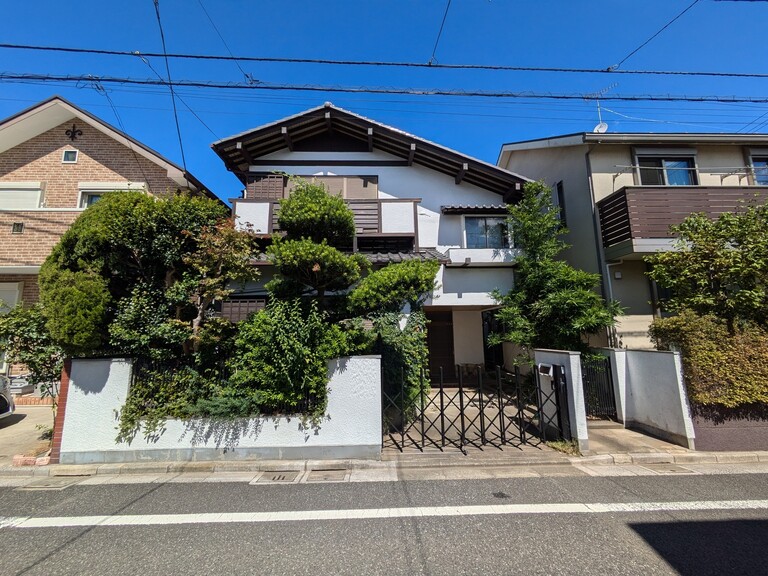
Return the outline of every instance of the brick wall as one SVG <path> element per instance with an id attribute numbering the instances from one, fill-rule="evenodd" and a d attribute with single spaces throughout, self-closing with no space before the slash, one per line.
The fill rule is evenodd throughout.
<path id="1" fill-rule="evenodd" d="M 146 182 L 152 194 L 161 195 L 179 188 L 178 184 L 167 177 L 166 170 L 87 124 L 75 121 L 77 128 L 84 133 L 73 142 L 65 135 L 65 131 L 71 128 L 73 121 L 69 121 L 0 154 L 0 181 L 43 181 L 45 189 L 44 195 L 46 208 L 77 208 L 79 188 L 77 183 L 98 181 L 133 182 Z M 78 159 L 76 164 L 62 164 L 63 150 L 79 150 Z"/>
<path id="2" fill-rule="evenodd" d="M 80 212 L 51 210 L 57 208 L 78 209 L 80 182 L 145 182 L 151 194 L 162 195 L 179 190 L 178 184 L 167 176 L 166 170 L 87 124 L 76 121 L 77 128 L 83 132 L 73 143 L 64 133 L 72 127 L 72 120 L 61 125 L 0 154 L 0 182 L 42 182 L 45 210 L 11 211 L 0 211 L 0 266 L 40 265 L 63 233 L 78 216 Z M 63 150 L 79 150 L 77 164 L 62 164 Z M 24 231 L 20 234 L 12 234 L 12 223 L 24 223 Z"/>

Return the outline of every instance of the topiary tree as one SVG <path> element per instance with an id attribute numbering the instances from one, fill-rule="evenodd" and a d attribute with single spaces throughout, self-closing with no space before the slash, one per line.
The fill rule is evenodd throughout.
<path id="1" fill-rule="evenodd" d="M 617 302 L 605 302 L 597 291 L 600 276 L 576 269 L 556 257 L 569 245 L 561 238 L 567 231 L 562 225 L 556 208 L 552 203 L 550 189 L 540 182 L 524 184 L 522 201 L 509 207 L 509 224 L 513 232 L 516 247 L 521 249 L 521 255 L 516 258 L 515 286 L 508 294 L 495 294 L 502 308 L 496 313 L 503 331 L 490 338 L 493 343 L 512 342 L 526 350 L 545 348 L 584 351 L 588 349 L 586 337 L 612 326 L 621 310 Z"/>

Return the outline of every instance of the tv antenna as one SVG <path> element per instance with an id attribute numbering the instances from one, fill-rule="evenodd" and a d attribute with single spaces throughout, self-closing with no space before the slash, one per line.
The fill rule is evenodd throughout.
<path id="1" fill-rule="evenodd" d="M 599 121 L 597 125 L 593 129 L 593 133 L 597 133 L 601 134 L 606 132 L 608 129 L 608 124 L 602 120 L 600 101 L 600 97 L 614 88 L 619 85 L 617 83 L 613 83 L 597 92 L 585 95 L 584 99 L 588 101 L 594 99 L 597 104 L 598 119 Z"/>

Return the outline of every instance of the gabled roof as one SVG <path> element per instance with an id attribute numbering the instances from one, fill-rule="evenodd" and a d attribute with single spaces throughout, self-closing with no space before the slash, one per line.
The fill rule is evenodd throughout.
<path id="1" fill-rule="evenodd" d="M 77 118 L 166 170 L 168 177 L 182 186 L 189 186 L 192 190 L 200 192 L 213 199 L 221 201 L 190 173 L 149 147 L 94 115 L 59 96 L 56 95 L 0 121 L 0 154 L 67 121 Z"/>
<path id="2" fill-rule="evenodd" d="M 248 169 L 254 160 L 282 149 L 291 148 L 297 143 L 322 134 L 335 132 L 365 144 L 364 150 L 372 151 L 374 148 L 403 159 L 410 164 L 418 164 L 454 177 L 457 183 L 463 181 L 500 194 L 514 194 L 529 179 L 486 162 L 479 160 L 395 128 L 332 105 L 325 104 L 213 143 L 212 148 L 224 161 L 228 169 L 234 173 L 245 183 Z"/>

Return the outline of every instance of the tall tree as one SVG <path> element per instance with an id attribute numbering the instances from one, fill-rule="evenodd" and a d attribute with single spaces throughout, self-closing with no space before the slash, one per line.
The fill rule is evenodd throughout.
<path id="1" fill-rule="evenodd" d="M 541 182 L 525 184 L 521 201 L 509 207 L 508 222 L 517 248 L 522 251 L 515 261 L 514 288 L 506 294 L 495 294 L 501 306 L 497 315 L 503 330 L 492 338 L 494 343 L 513 342 L 527 351 L 536 348 L 549 348 L 569 350 L 585 350 L 587 337 L 614 325 L 616 317 L 621 311 L 618 302 L 605 302 L 598 292 L 599 275 L 576 269 L 557 257 L 569 246 L 561 237 L 568 232 L 562 225 L 558 210 L 552 203 L 551 190 Z"/>

